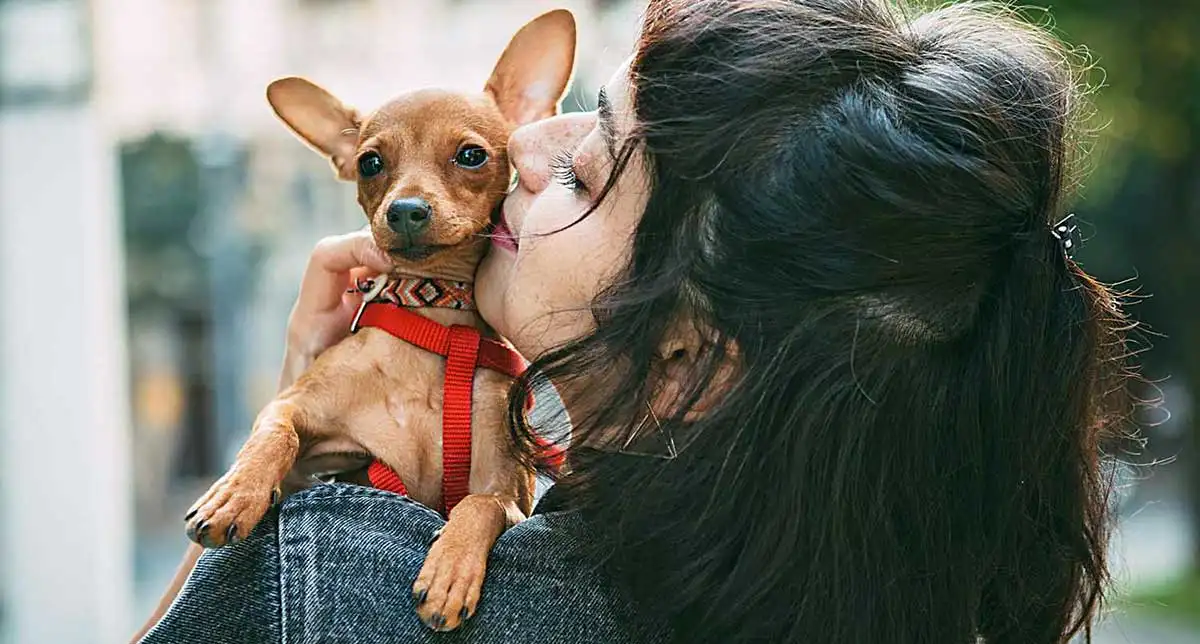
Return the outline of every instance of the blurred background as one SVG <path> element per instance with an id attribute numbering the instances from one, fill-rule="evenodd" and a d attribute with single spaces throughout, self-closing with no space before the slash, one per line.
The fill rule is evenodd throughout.
<path id="1" fill-rule="evenodd" d="M 362 225 L 352 186 L 335 182 L 328 164 L 300 144 L 274 118 L 263 96 L 267 82 L 282 75 L 306 75 L 352 104 L 372 108 L 402 90 L 432 85 L 479 89 L 510 35 L 536 13 L 559 6 L 573 9 L 581 26 L 577 74 L 565 109 L 591 109 L 596 88 L 630 51 L 643 2 L 633 0 L 0 0 L 0 290 L 0 548 L 0 643 L 116 642 L 125 640 L 153 608 L 185 550 L 182 513 L 232 458 L 258 409 L 274 394 L 285 322 L 305 259 L 318 238 Z M 1078 213 L 1088 237 L 1079 261 L 1108 283 L 1126 282 L 1144 296 L 1131 311 L 1154 332 L 1141 334 L 1148 398 L 1164 395 L 1165 406 L 1145 411 L 1147 445 L 1123 454 L 1120 522 L 1112 553 L 1121 589 L 1098 628 L 1097 642 L 1148 644 L 1200 643 L 1200 420 L 1192 411 L 1200 376 L 1200 46 L 1200 4 L 1192 0 L 1055 0 L 1051 8 L 1057 30 L 1072 43 L 1085 43 L 1104 72 L 1093 72 L 1100 130 Z"/>

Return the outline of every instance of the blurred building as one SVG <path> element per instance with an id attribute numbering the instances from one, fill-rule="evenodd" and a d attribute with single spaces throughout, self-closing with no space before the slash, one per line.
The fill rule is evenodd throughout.
<path id="1" fill-rule="evenodd" d="M 268 81 L 284 75 L 305 75 L 351 104 L 370 109 L 402 91 L 427 86 L 480 90 L 503 47 L 524 22 L 545 10 L 564 6 L 575 12 L 580 30 L 576 79 L 564 109 L 589 108 L 595 91 L 631 49 L 640 9 L 637 2 L 589 0 L 171 0 L 0 0 L 0 209 L 1 281 L 14 293 L 37 278 L 40 259 L 78 249 L 55 280 L 81 280 L 93 295 L 90 308 L 46 321 L 40 307 L 56 312 L 62 295 L 40 290 L 29 305 L 2 309 L 4 352 L 0 409 L 12 430 L 0 430 L 0 450 L 6 457 L 0 524 L 0 551 L 0 642 L 106 642 L 123 640 L 148 613 L 185 549 L 181 513 L 228 463 L 259 409 L 274 393 L 286 319 L 306 256 L 319 238 L 363 225 L 351 185 L 336 182 L 327 163 L 297 141 L 274 117 L 264 97 Z M 17 484 L 46 474 L 46 466 L 25 455 L 55 453 L 79 473 L 31 499 Z M 33 348 L 41 335 L 71 337 L 57 352 Z"/>

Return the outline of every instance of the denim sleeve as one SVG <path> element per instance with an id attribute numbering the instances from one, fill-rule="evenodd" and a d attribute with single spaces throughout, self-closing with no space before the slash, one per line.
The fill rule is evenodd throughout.
<path id="1" fill-rule="evenodd" d="M 165 617 L 141 640 L 145 644 L 205 641 L 211 643 L 285 642 L 290 643 L 438 642 L 443 644 L 524 642 L 549 644 L 663 642 L 663 635 L 641 620 L 603 574 L 574 557 L 582 533 L 574 516 L 560 512 L 536 515 L 504 533 L 493 548 L 477 614 L 453 633 L 433 633 L 417 619 L 411 589 L 436 531 L 444 522 L 438 514 L 405 498 L 378 490 L 345 484 L 320 485 L 290 497 L 266 518 L 246 541 L 204 554 Z"/>

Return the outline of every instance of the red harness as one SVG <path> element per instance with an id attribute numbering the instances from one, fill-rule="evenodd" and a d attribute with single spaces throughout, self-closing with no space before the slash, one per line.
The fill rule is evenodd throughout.
<path id="1" fill-rule="evenodd" d="M 478 368 L 490 369 L 514 378 L 520 377 L 527 367 L 526 360 L 505 344 L 482 336 L 477 328 L 461 325 L 445 326 L 411 311 L 407 307 L 432 306 L 443 308 L 474 309 L 469 284 L 430 279 L 411 279 L 390 283 L 363 283 L 358 290 L 365 293 L 362 305 L 351 327 L 352 333 L 363 327 L 379 328 L 408 343 L 446 358 L 442 418 L 443 431 L 442 452 L 443 469 L 441 513 L 445 516 L 468 494 L 471 463 L 471 413 L 474 372 Z M 395 471 L 377 459 L 368 467 L 368 477 L 374 487 L 407 496 L 407 489 Z M 562 454 L 552 451 L 548 459 L 556 467 Z"/>

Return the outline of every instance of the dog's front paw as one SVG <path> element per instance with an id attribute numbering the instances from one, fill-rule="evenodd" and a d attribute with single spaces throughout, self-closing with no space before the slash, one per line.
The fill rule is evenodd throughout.
<path id="1" fill-rule="evenodd" d="M 493 540 L 470 530 L 456 530 L 453 522 L 446 526 L 433 545 L 412 588 L 418 614 L 424 624 L 437 631 L 449 631 L 458 627 L 475 613 L 485 575 L 487 559 Z"/>
<path id="2" fill-rule="evenodd" d="M 203 497 L 193 505 L 185 517 L 188 538 L 204 547 L 213 548 L 239 541 L 249 535 L 270 506 L 279 501 L 280 489 L 231 471 L 217 481 Z"/>

